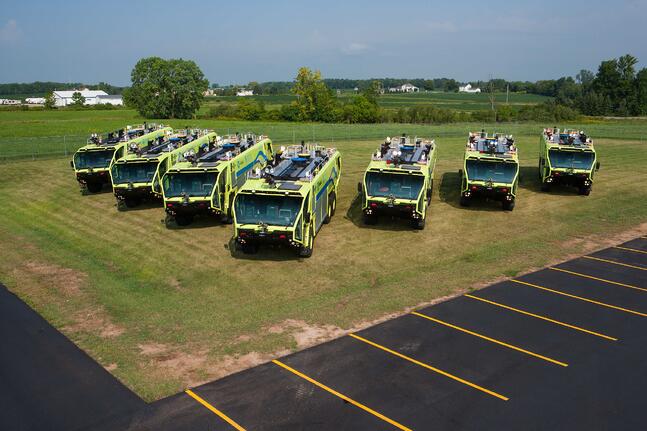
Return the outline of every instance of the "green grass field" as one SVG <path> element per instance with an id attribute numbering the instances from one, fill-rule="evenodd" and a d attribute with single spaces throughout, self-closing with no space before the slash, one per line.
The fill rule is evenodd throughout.
<path id="1" fill-rule="evenodd" d="M 386 93 L 378 98 L 379 105 L 387 109 L 397 109 L 414 105 L 432 105 L 436 107 L 466 111 L 486 110 L 491 108 L 489 95 L 485 93 L 474 94 L 447 92 L 420 92 L 407 94 L 399 93 Z M 509 104 L 513 106 L 521 106 L 541 103 L 552 98 L 540 95 L 521 93 L 510 93 L 508 99 Z M 274 109 L 297 99 L 295 95 L 259 95 L 249 97 L 249 99 L 261 101 L 265 104 L 267 109 Z M 241 99 L 235 96 L 208 97 L 206 106 L 216 103 L 234 103 Z M 355 96 L 355 92 L 344 91 L 338 97 L 345 102 L 349 101 Z M 506 101 L 506 93 L 494 93 L 495 103 L 500 104 Z"/>
<path id="2" fill-rule="evenodd" d="M 517 134 L 523 176 L 514 212 L 503 212 L 497 204 L 481 204 L 466 209 L 458 206 L 458 176 L 466 132 L 481 124 L 441 126 L 358 126 L 219 123 L 197 122 L 205 126 L 266 132 L 281 139 L 309 139 L 312 127 L 318 137 L 346 130 L 330 139 L 342 153 L 344 165 L 336 217 L 318 234 L 312 259 L 299 260 L 289 251 L 264 251 L 252 256 L 232 256 L 229 246 L 233 228 L 205 219 L 185 229 L 165 229 L 161 205 L 151 205 L 127 212 L 117 212 L 112 193 L 81 196 L 66 157 L 0 162 L 0 221 L 0 248 L 0 280 L 142 397 L 151 400 L 335 336 L 346 330 L 497 278 L 509 276 L 579 253 L 643 223 L 641 232 L 646 233 L 647 203 L 644 198 L 646 143 L 640 139 L 646 123 L 623 122 L 591 124 L 586 127 L 595 140 L 602 166 L 590 197 L 582 197 L 571 191 L 540 193 L 536 173 L 539 124 L 505 125 Z M 395 222 L 366 227 L 360 223 L 360 212 L 355 202 L 356 187 L 370 156 L 385 134 L 398 131 L 438 136 L 439 157 L 434 194 L 425 231 L 412 231 L 406 223 Z M 0 113 L 2 137 L 85 133 L 139 121 L 131 111 Z"/>

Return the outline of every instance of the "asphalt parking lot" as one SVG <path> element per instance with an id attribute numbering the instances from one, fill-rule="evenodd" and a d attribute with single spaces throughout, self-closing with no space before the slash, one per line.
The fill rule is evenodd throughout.
<path id="1" fill-rule="evenodd" d="M 115 403 L 118 412 L 104 413 L 104 420 L 87 423 L 80 419 L 74 426 L 110 430 L 232 430 L 402 430 L 567 429 L 572 430 L 643 429 L 647 418 L 644 384 L 647 380 L 647 249 L 647 238 L 643 237 L 482 289 L 398 318 L 150 404 Z M 18 412 L 1 429 L 24 429 L 7 426 L 20 421 L 21 401 L 39 388 L 33 381 L 17 397 L 8 395 Z M 106 382 L 93 389 L 80 377 L 79 390 L 103 391 Z M 2 358 L 1 377 L 5 381 L 9 362 Z"/>

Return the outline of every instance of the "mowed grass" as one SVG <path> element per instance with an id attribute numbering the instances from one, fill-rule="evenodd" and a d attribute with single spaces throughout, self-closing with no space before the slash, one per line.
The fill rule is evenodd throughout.
<path id="1" fill-rule="evenodd" d="M 152 401 L 192 385 L 306 345 L 298 338 L 310 334 L 311 341 L 374 320 L 502 276 L 510 276 L 584 250 L 588 240 L 603 239 L 646 221 L 647 203 L 644 198 L 646 143 L 632 139 L 595 139 L 602 166 L 590 197 L 578 196 L 572 189 L 541 194 L 536 176 L 538 134 L 534 132 L 517 135 L 523 175 L 515 211 L 503 212 L 497 203 L 482 203 L 466 209 L 458 206 L 458 173 L 461 166 L 465 131 L 481 125 L 463 125 L 462 131 L 440 136 L 435 190 L 425 231 L 413 231 L 403 222 L 382 220 L 377 226 L 365 227 L 360 222 L 360 211 L 355 202 L 356 185 L 380 139 L 334 140 L 334 144 L 343 154 L 343 168 L 337 214 L 316 238 L 314 256 L 298 260 L 290 250 L 263 250 L 255 256 L 234 256 L 229 249 L 233 228 L 205 219 L 186 229 L 165 229 L 161 205 L 151 205 L 127 212 L 117 212 L 112 193 L 81 196 L 66 158 L 15 161 L 0 163 L 0 221 L 0 248 L 0 280 L 142 397 Z M 598 126 L 604 136 L 623 133 L 621 127 L 607 124 Z M 518 125 L 519 130 L 537 129 L 537 125 Z"/>
<path id="2" fill-rule="evenodd" d="M 128 124 L 137 124 L 145 122 L 134 110 L 120 109 L 109 111 L 81 111 L 67 110 L 45 111 L 0 111 L 0 161 L 19 158 L 37 158 L 45 156 L 69 155 L 85 143 L 90 133 L 114 130 Z M 450 137 L 464 137 L 469 130 L 478 130 L 482 128 L 520 135 L 536 135 L 545 127 L 554 125 L 537 123 L 509 123 L 496 125 L 471 123 L 441 124 L 333 124 L 213 120 L 201 118 L 186 120 L 148 120 L 152 122 L 168 124 L 176 128 L 195 127 L 215 129 L 218 133 L 251 132 L 269 135 L 275 142 L 284 143 L 299 142 L 303 139 L 309 141 L 319 141 L 333 144 L 338 141 L 369 139 L 379 139 L 404 133 L 441 138 Z M 583 119 L 571 124 L 559 124 L 560 127 L 584 128 L 590 135 L 596 138 L 647 140 L 647 119 L 631 120 L 611 120 Z"/>

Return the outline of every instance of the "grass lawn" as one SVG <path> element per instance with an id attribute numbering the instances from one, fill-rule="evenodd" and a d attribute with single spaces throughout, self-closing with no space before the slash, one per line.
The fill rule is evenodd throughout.
<path id="1" fill-rule="evenodd" d="M 153 205 L 118 213 L 111 192 L 82 197 L 65 157 L 0 162 L 0 215 L 1 281 L 141 396 L 151 401 L 182 389 L 342 333 L 342 331 L 499 277 L 513 275 L 581 251 L 612 235 L 636 227 L 647 219 L 645 152 L 647 144 L 639 139 L 645 123 L 595 123 L 586 128 L 595 140 L 602 166 L 590 197 L 579 196 L 573 191 L 540 192 L 536 176 L 539 125 L 533 124 L 505 125 L 517 133 L 523 176 L 514 212 L 501 212 L 499 204 L 483 204 L 465 208 L 458 207 L 458 176 L 466 132 L 482 125 L 420 126 L 302 126 L 262 123 L 248 125 L 255 130 L 269 128 L 282 139 L 292 139 L 290 131 L 300 130 L 295 139 L 308 138 L 309 127 L 316 127 L 317 134 L 346 127 L 352 139 L 336 136 L 333 144 L 341 151 L 344 162 L 336 217 L 317 236 L 313 258 L 300 260 L 288 251 L 261 251 L 257 256 L 233 256 L 228 248 L 233 228 L 206 219 L 184 229 L 166 230 L 161 206 Z M 384 222 L 367 228 L 360 223 L 360 212 L 354 201 L 357 182 L 386 130 L 393 135 L 396 130 L 438 136 L 439 153 L 435 189 L 426 230 L 413 232 L 406 223 Z M 36 136 L 52 128 L 59 133 L 82 133 L 138 121 L 130 110 L 81 112 L 89 117 L 51 113 L 0 113 L 1 133 L 26 127 Z M 200 121 L 200 124 L 244 130 L 247 124 Z M 33 115 L 24 126 L 13 114 Z"/>

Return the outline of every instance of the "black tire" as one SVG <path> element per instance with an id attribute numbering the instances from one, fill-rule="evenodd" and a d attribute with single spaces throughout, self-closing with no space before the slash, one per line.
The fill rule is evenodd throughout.
<path id="1" fill-rule="evenodd" d="M 93 193 L 98 193 L 102 190 L 103 186 L 104 185 L 100 182 L 89 182 L 85 184 L 88 191 L 88 192 Z"/>
<path id="2" fill-rule="evenodd" d="M 165 225 L 166 228 L 171 229 L 176 227 L 178 225 L 177 224 L 175 219 L 176 218 L 169 214 L 166 214 L 164 221 Z"/>
<path id="3" fill-rule="evenodd" d="M 193 216 L 189 215 L 176 215 L 175 217 L 175 221 L 178 226 L 186 226 L 191 224 L 193 220 Z"/>
<path id="4" fill-rule="evenodd" d="M 503 210 L 507 211 L 511 211 L 514 209 L 515 205 L 515 201 L 514 199 L 509 201 L 507 200 L 503 201 L 502 208 L 503 206 Z"/>
<path id="5" fill-rule="evenodd" d="M 323 221 L 324 225 L 330 223 L 331 219 L 333 216 L 335 212 L 336 206 L 336 202 L 334 193 L 331 193 L 328 198 L 328 209 L 325 217 Z"/>
<path id="6" fill-rule="evenodd" d="M 541 191 L 544 192 L 549 192 L 550 190 L 550 183 L 543 182 L 541 186 Z"/>
<path id="7" fill-rule="evenodd" d="M 223 224 L 232 224 L 233 222 L 233 218 L 231 215 L 227 214 L 221 214 L 221 215 L 220 219 Z"/>
<path id="8" fill-rule="evenodd" d="M 579 189 L 579 193 L 580 195 L 589 196 L 591 191 L 591 187 L 589 186 L 580 186 Z"/>
<path id="9" fill-rule="evenodd" d="M 414 219 L 411 221 L 412 227 L 418 230 L 422 230 L 425 228 L 426 220 L 427 219 Z"/>
<path id="10" fill-rule="evenodd" d="M 469 197 L 461 196 L 460 201 L 460 206 L 467 207 L 469 207 L 471 203 L 470 199 Z"/>
<path id="11" fill-rule="evenodd" d="M 310 228 L 310 242 L 309 246 L 301 246 L 298 250 L 299 257 L 306 258 L 307 258 L 311 257 L 313 253 L 314 241 L 314 232 L 312 228 Z"/>
<path id="12" fill-rule="evenodd" d="M 365 213 L 363 213 L 363 223 L 366 225 L 375 225 L 377 222 L 377 216 L 375 215 L 369 215 Z"/>

